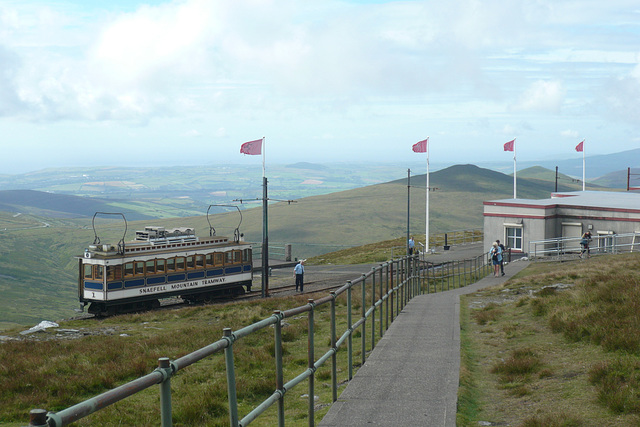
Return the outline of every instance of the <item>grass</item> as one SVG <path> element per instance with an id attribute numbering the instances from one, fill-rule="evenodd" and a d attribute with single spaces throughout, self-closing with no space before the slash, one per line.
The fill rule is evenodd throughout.
<path id="1" fill-rule="evenodd" d="M 30 409 L 44 408 L 50 411 L 58 411 L 151 372 L 155 368 L 159 357 L 175 359 L 221 339 L 223 328 L 229 327 L 235 330 L 270 316 L 276 310 L 283 310 L 307 304 L 308 295 L 251 302 L 242 302 L 118 316 L 102 320 L 64 322 L 60 328 L 80 330 L 86 337 L 72 340 L 53 339 L 57 330 L 42 332 L 25 341 L 8 341 L 0 345 L 0 425 L 24 425 Z M 180 371 L 171 379 L 174 424 L 178 426 L 199 425 L 208 426 L 229 425 L 225 356 L 220 352 Z M 236 341 L 233 346 L 239 408 L 241 418 L 275 391 L 274 328 L 266 328 Z M 159 388 L 153 387 L 82 419 L 77 425 L 158 425 Z M 307 365 L 307 315 L 285 318 L 282 324 L 284 380 L 289 381 L 304 371 Z M 306 381 L 286 393 L 285 410 L 288 425 L 307 425 L 308 388 Z M 316 422 L 326 414 L 331 402 L 331 365 L 325 365 L 316 372 Z M 327 351 L 330 344 L 329 305 L 318 306 L 315 313 L 315 359 Z M 346 384 L 348 379 L 347 352 L 341 349 L 338 353 L 338 384 Z M 346 296 L 340 296 L 336 304 L 338 334 L 346 328 Z M 259 426 L 277 425 L 277 414 L 274 406 L 251 424 Z M 354 367 L 360 366 L 362 333 L 358 329 L 353 337 Z M 353 295 L 354 312 L 358 313 L 360 290 Z M 368 321 L 367 352 L 371 350 L 371 323 Z M 8 335 L 18 336 L 16 329 Z M 380 338 L 377 324 L 376 339 Z"/>
<path id="2" fill-rule="evenodd" d="M 399 238 L 378 242 L 341 250 L 309 258 L 307 260 L 309 264 L 317 265 L 336 264 L 352 264 L 381 263 L 394 258 L 396 259 L 406 254 L 406 237 Z M 447 243 L 451 245 L 456 244 L 462 244 L 462 242 L 478 241 L 482 241 L 482 231 L 478 229 L 474 230 L 462 231 L 455 233 L 447 233 Z M 445 233 L 430 235 L 430 247 L 444 245 L 445 239 Z M 424 242 L 425 238 L 424 234 L 414 234 L 415 240 Z"/>
<path id="3" fill-rule="evenodd" d="M 533 264 L 503 286 L 487 289 L 461 299 L 462 366 L 460 380 L 458 426 L 474 426 L 481 422 L 489 422 L 493 425 L 536 426 L 619 426 L 640 425 L 640 326 L 638 305 L 640 277 L 639 255 L 626 254 L 558 264 L 543 263 Z"/>

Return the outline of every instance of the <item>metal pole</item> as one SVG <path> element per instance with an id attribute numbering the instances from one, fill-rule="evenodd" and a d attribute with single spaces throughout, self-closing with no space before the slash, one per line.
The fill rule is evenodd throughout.
<path id="1" fill-rule="evenodd" d="M 352 319 L 352 286 L 351 281 L 347 281 L 348 286 L 347 291 L 347 321 L 349 330 L 351 330 L 353 324 Z M 351 331 L 348 336 L 348 376 L 350 381 L 353 377 L 353 345 L 352 341 L 353 331 Z"/>
<path id="2" fill-rule="evenodd" d="M 330 324 L 331 330 L 331 348 L 335 350 L 332 354 L 332 402 L 337 401 L 337 367 L 336 342 L 336 313 L 335 309 L 336 305 L 336 295 L 335 291 L 331 291 L 330 293 L 332 297 L 330 309 L 331 313 L 331 320 Z"/>
<path id="3" fill-rule="evenodd" d="M 379 315 L 380 328 L 379 329 L 379 338 L 382 338 L 383 334 L 383 305 L 381 300 L 381 303 L 379 307 L 380 310 Z M 383 293 L 383 267 L 381 266 L 379 271 L 380 275 L 380 299 L 382 299 L 384 294 Z"/>
<path id="4" fill-rule="evenodd" d="M 376 299 L 376 291 L 375 272 L 375 268 L 372 268 L 372 305 L 373 311 L 372 309 L 371 332 L 371 350 L 373 351 L 375 344 L 375 333 L 376 329 L 375 327 L 376 311 L 375 307 Z"/>
<path id="5" fill-rule="evenodd" d="M 408 193 L 407 198 L 407 214 L 406 247 L 406 254 L 409 255 L 410 247 L 409 249 L 410 229 L 410 169 L 408 169 L 407 188 Z"/>
<path id="6" fill-rule="evenodd" d="M 160 387 L 161 422 L 161 427 L 168 427 L 172 426 L 172 410 L 171 387 L 171 382 L 170 382 L 172 371 L 170 365 L 170 359 L 166 357 L 158 358 L 158 369 L 163 372 L 165 379 L 161 382 Z"/>
<path id="7" fill-rule="evenodd" d="M 283 363 L 282 338 L 282 325 L 281 323 L 282 315 L 280 311 L 276 310 L 274 313 L 278 320 L 274 325 L 275 356 L 276 368 L 276 389 L 280 391 L 282 395 L 278 401 L 277 405 L 278 419 L 278 423 L 279 427 L 284 427 L 285 423 L 284 402 L 284 386 Z"/>
<path id="8" fill-rule="evenodd" d="M 387 289 L 389 294 L 390 302 L 390 321 L 392 324 L 394 317 L 394 296 L 395 292 L 393 290 L 394 287 L 393 282 L 393 259 L 389 262 L 390 267 L 387 271 L 387 282 L 389 285 Z M 387 323 L 387 330 L 389 326 L 389 320 Z"/>
<path id="9" fill-rule="evenodd" d="M 268 201 L 267 178 L 263 176 L 263 229 L 262 252 L 262 297 L 264 298 L 269 295 L 268 272 L 269 268 L 268 253 Z"/>
<path id="10" fill-rule="evenodd" d="M 308 405 L 308 423 L 309 427 L 314 427 L 314 399 L 315 397 L 314 380 L 315 375 L 314 370 L 315 355 L 314 346 L 314 299 L 308 299 L 308 303 L 311 308 L 308 315 L 308 369 L 313 373 L 309 376 L 308 389 L 309 400 Z"/>
<path id="11" fill-rule="evenodd" d="M 362 315 L 363 323 L 362 321 L 361 344 L 361 366 L 365 364 L 366 358 L 366 315 L 365 317 L 366 311 L 366 275 L 362 274 L 361 302 L 362 308 Z"/>
<path id="12" fill-rule="evenodd" d="M 30 420 L 29 427 L 44 427 L 48 426 L 47 419 L 47 411 L 43 409 L 32 409 L 29 414 Z"/>
<path id="13" fill-rule="evenodd" d="M 237 427 L 239 422 L 238 417 L 237 399 L 233 352 L 233 341 L 231 328 L 223 328 L 223 337 L 229 342 L 225 350 L 225 356 L 227 380 L 229 409 L 230 425 L 232 427 Z"/>
<path id="14" fill-rule="evenodd" d="M 390 301 L 391 296 L 389 294 L 389 267 L 390 263 L 388 261 L 385 266 L 385 295 L 387 295 L 387 298 L 385 304 L 385 331 L 388 329 L 389 325 L 389 321 L 390 307 L 392 311 L 392 302 L 390 306 Z"/>

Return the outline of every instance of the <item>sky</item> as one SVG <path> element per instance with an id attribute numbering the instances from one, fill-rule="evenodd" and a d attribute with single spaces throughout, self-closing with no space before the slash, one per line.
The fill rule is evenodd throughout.
<path id="1" fill-rule="evenodd" d="M 426 155 L 411 152 L 411 145 L 429 136 L 429 162 L 457 164 L 487 161 L 512 161 L 513 154 L 503 151 L 503 143 L 516 138 L 517 160 L 582 158 L 573 148 L 584 139 L 585 155 L 605 154 L 640 148 L 640 3 L 636 0 L 459 0 L 437 1 L 184 0 L 176 1 L 97 0 L 70 1 L 0 0 L 0 173 L 12 174 L 57 167 L 261 164 L 261 156 L 240 155 L 240 144 L 265 136 L 265 163 L 287 164 L 298 162 L 426 162 Z"/>

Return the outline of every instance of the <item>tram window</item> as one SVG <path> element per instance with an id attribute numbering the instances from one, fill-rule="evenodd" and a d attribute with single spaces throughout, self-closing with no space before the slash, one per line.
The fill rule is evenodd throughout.
<path id="1" fill-rule="evenodd" d="M 196 264 L 196 268 L 204 268 L 204 255 L 197 255 L 195 256 Z"/>
<path id="2" fill-rule="evenodd" d="M 170 258 L 166 260 L 167 272 L 175 271 L 175 258 Z"/>
<path id="3" fill-rule="evenodd" d="M 247 263 L 250 262 L 251 258 L 251 251 L 250 249 L 247 249 L 243 250 L 243 263 Z"/>
<path id="4" fill-rule="evenodd" d="M 238 250 L 239 251 L 233 251 L 233 254 L 234 264 L 238 264 L 242 262 L 242 252 Z"/>
<path id="5" fill-rule="evenodd" d="M 93 277 L 93 269 L 91 264 L 84 264 L 84 278 L 87 279 L 92 279 Z"/>
<path id="6" fill-rule="evenodd" d="M 133 263 L 131 262 L 129 263 L 125 263 L 124 268 L 124 273 L 125 277 L 129 276 L 133 276 L 134 272 L 134 270 Z"/>
<path id="7" fill-rule="evenodd" d="M 195 267 L 195 257 L 193 256 L 187 256 L 186 259 L 186 264 L 188 269 L 194 269 Z"/>
<path id="8" fill-rule="evenodd" d="M 185 258 L 183 257 L 176 257 L 176 270 L 184 270 L 185 266 Z"/>
<path id="9" fill-rule="evenodd" d="M 163 259 L 157 259 L 156 262 L 156 269 L 158 273 L 163 273 L 166 271 L 165 268 L 165 260 Z"/>
<path id="10" fill-rule="evenodd" d="M 122 268 L 119 264 L 115 266 L 107 266 L 107 280 L 111 281 L 114 280 L 118 280 L 122 279 Z"/>
<path id="11" fill-rule="evenodd" d="M 215 253 L 214 256 L 214 261 L 215 259 L 214 265 L 217 266 L 222 266 L 224 263 L 224 254 L 222 253 Z"/>
<path id="12" fill-rule="evenodd" d="M 155 260 L 148 260 L 150 261 L 146 261 L 146 268 L 147 274 L 155 274 Z"/>
<path id="13" fill-rule="evenodd" d="M 142 261 L 139 261 L 135 262 L 135 274 L 138 275 L 144 275 L 144 264 L 146 264 Z"/>
<path id="14" fill-rule="evenodd" d="M 225 265 L 229 265 L 233 264 L 233 252 L 231 251 L 225 253 Z"/>
<path id="15" fill-rule="evenodd" d="M 209 266 L 213 266 L 214 264 L 214 259 L 213 254 L 207 254 L 205 258 L 206 265 Z"/>
<path id="16" fill-rule="evenodd" d="M 94 276 L 95 279 L 102 280 L 104 271 L 104 266 L 100 265 L 96 265 L 95 267 Z"/>

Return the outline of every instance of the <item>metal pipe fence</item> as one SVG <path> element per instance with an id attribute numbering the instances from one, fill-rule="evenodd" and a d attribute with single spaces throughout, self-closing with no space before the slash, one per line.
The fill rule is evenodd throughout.
<path id="1" fill-rule="evenodd" d="M 491 270 L 488 253 L 471 259 L 436 264 L 422 261 L 416 255 L 393 260 L 383 263 L 317 300 L 309 299 L 307 304 L 287 310 L 276 310 L 271 316 L 235 331 L 224 327 L 222 339 L 172 361 L 165 357 L 158 358 L 158 366 L 153 372 L 116 388 L 57 412 L 35 409 L 30 412 L 30 426 L 61 427 L 79 420 L 93 413 L 155 385 L 159 384 L 161 425 L 165 427 L 173 425 L 172 410 L 171 379 L 180 371 L 208 357 L 223 353 L 225 358 L 229 419 L 229 425 L 233 427 L 247 426 L 275 404 L 279 426 L 285 426 L 285 396 L 300 383 L 308 381 L 308 426 L 315 426 L 315 409 L 314 404 L 316 371 L 326 364 L 330 365 L 332 397 L 334 403 L 338 397 L 338 351 L 346 349 L 348 381 L 353 378 L 353 368 L 362 364 L 398 314 L 413 297 L 421 294 L 443 291 L 473 283 L 488 274 Z M 234 344 L 245 337 L 273 327 L 275 370 L 275 391 L 241 418 L 236 382 L 237 377 L 234 359 Z M 307 319 L 307 367 L 292 378 L 285 380 L 283 361 L 283 321 L 306 315 Z M 317 314 L 328 313 L 330 318 L 329 337 L 322 337 L 323 342 L 329 341 L 328 347 L 317 357 Z M 354 345 L 354 338 L 360 340 L 359 361 L 355 363 L 354 358 L 357 354 Z M 346 327 L 339 335 L 337 323 L 343 323 L 346 316 Z M 338 314 L 336 307 L 338 303 L 345 306 Z"/>
<path id="2" fill-rule="evenodd" d="M 582 239 L 578 237 L 565 238 L 558 238 L 534 241 L 529 242 L 529 258 L 534 261 L 549 260 L 568 259 L 577 257 L 582 251 L 582 247 L 580 243 Z M 640 233 L 612 234 L 595 234 L 589 243 L 588 248 L 587 255 L 611 254 L 629 252 L 640 249 Z"/>

